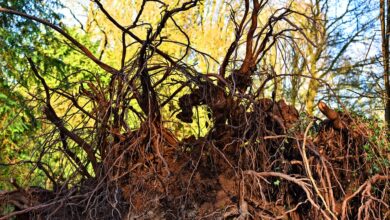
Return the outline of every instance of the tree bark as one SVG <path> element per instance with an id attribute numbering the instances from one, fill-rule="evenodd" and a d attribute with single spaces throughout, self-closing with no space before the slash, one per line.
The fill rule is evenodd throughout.
<path id="1" fill-rule="evenodd" d="M 320 85 L 320 84 L 317 79 L 310 79 L 307 95 L 306 100 L 306 110 L 309 115 L 313 115 L 314 109 L 316 106 L 315 99 L 319 89 Z"/>
<path id="2" fill-rule="evenodd" d="M 390 28 L 390 8 L 389 6 L 390 0 L 384 1 L 386 0 L 380 0 L 380 17 L 381 29 L 382 47 L 383 67 L 384 71 L 383 76 L 385 88 L 385 94 L 384 98 L 385 108 L 385 120 L 387 127 L 388 133 L 390 130 L 390 98 L 389 100 L 390 95 L 389 72 L 389 39 L 388 32 Z"/>

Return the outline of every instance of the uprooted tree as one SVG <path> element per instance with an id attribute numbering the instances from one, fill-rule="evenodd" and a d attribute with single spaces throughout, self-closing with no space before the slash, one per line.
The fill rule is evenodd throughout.
<path id="1" fill-rule="evenodd" d="M 40 148 L 40 159 L 55 152 L 59 153 L 70 162 L 74 172 L 66 180 L 55 176 L 50 166 L 39 160 L 31 162 L 46 175 L 51 187 L 47 189 L 34 187 L 22 188 L 15 182 L 11 182 L 17 189 L 13 191 L 0 191 L 0 205 L 13 205 L 13 211 L 0 218 L 5 219 L 15 216 L 30 218 L 103 219 L 163 218 L 170 219 L 217 218 L 264 219 L 382 219 L 389 215 L 389 169 L 378 160 L 386 154 L 386 149 L 379 148 L 369 137 L 374 134 L 364 121 L 349 114 L 347 110 L 336 111 L 320 101 L 318 108 L 327 117 L 316 126 L 318 118 L 301 118 L 297 110 L 283 100 L 276 100 L 275 95 L 265 98 L 265 90 L 271 83 L 276 90 L 276 80 L 287 75 L 277 73 L 269 66 L 262 66 L 262 60 L 278 41 L 295 42 L 289 33 L 295 32 L 306 38 L 300 27 L 291 22 L 290 16 L 301 16 L 314 24 L 315 20 L 287 6 L 269 10 L 269 2 L 262 0 L 244 0 L 243 10 L 232 12 L 232 18 L 235 25 L 235 37 L 216 73 L 201 72 L 184 61 L 186 57 L 196 54 L 208 57 L 191 47 L 190 39 L 175 21 L 175 16 L 185 13 L 200 4 L 197 0 L 185 2 L 173 7 L 160 2 L 144 0 L 138 14 L 128 27 L 118 23 L 100 1 L 94 1 L 95 6 L 121 31 L 123 46 L 119 69 L 100 60 L 85 46 L 59 27 L 45 20 L 10 9 L 0 8 L 0 12 L 33 20 L 51 28 L 63 36 L 74 47 L 105 71 L 92 79 L 78 83 L 78 93 L 51 87 L 40 71 L 39 64 L 32 58 L 25 59 L 44 91 L 36 95 L 41 104 L 43 120 L 53 126 L 53 132 L 47 134 L 47 143 Z M 204 126 L 206 134 L 197 136 L 180 134 L 180 129 L 171 129 L 178 124 L 182 127 L 199 119 L 199 108 L 209 117 Z M 139 21 L 146 4 L 158 4 L 162 10 L 160 22 L 155 26 Z M 164 31 L 168 24 L 177 28 L 186 39 L 185 43 L 169 39 Z M 174 42 L 183 48 L 179 58 L 160 49 L 163 44 Z M 56 110 L 57 98 L 64 99 L 71 103 L 70 110 L 60 116 Z M 73 129 L 68 122 L 77 117 L 82 117 L 82 129 Z M 135 53 L 127 53 L 130 46 L 138 47 Z M 145 30 L 141 37 L 134 33 L 140 29 Z M 371 172 L 374 163 L 378 171 Z M 268 20 L 260 19 L 265 13 Z"/>

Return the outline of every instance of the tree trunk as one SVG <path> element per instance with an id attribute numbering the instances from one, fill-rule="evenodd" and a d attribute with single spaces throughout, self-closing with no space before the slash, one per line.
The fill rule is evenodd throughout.
<path id="1" fill-rule="evenodd" d="M 309 115 L 312 115 L 315 107 L 316 107 L 315 100 L 318 91 L 320 86 L 320 84 L 318 80 L 319 73 L 318 72 L 317 66 L 317 62 L 323 50 L 322 51 L 323 46 L 317 48 L 313 54 L 313 60 L 310 61 L 310 74 L 312 78 L 310 79 L 307 93 L 306 102 L 306 110 Z"/>
<path id="2" fill-rule="evenodd" d="M 315 107 L 316 107 L 315 100 L 315 98 L 316 96 L 320 85 L 318 80 L 316 79 L 310 79 L 307 95 L 306 102 L 306 110 L 309 115 L 312 115 Z"/>
<path id="3" fill-rule="evenodd" d="M 382 47 L 383 67 L 384 71 L 383 78 L 384 78 L 385 92 L 384 100 L 385 106 L 385 119 L 387 126 L 388 133 L 390 130 L 390 98 L 389 100 L 390 95 L 389 72 L 389 41 L 388 32 L 390 28 L 390 8 L 389 6 L 390 0 L 387 0 L 386 4 L 384 0 L 380 0 L 380 19 L 381 27 Z M 386 10 L 387 12 L 384 11 Z"/>

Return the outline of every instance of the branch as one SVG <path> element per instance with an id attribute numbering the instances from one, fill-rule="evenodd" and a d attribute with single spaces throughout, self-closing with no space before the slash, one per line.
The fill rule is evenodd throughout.
<path id="1" fill-rule="evenodd" d="M 70 41 L 81 50 L 84 54 L 85 55 L 106 71 L 113 74 L 117 74 L 119 71 L 112 67 L 104 63 L 94 56 L 91 51 L 88 50 L 85 46 L 80 43 L 59 27 L 47 21 L 27 14 L 10 9 L 0 7 L 0 12 L 16 15 L 38 22 L 51 28 L 58 32 L 63 36 Z"/>
<path id="2" fill-rule="evenodd" d="M 57 115 L 50 102 L 50 89 L 43 77 L 39 75 L 38 71 L 36 67 L 31 58 L 27 58 L 32 70 L 38 79 L 40 80 L 44 87 L 46 95 L 46 106 L 44 109 L 44 113 L 49 121 L 50 121 L 59 129 L 60 133 L 60 134 L 65 135 L 72 139 L 75 142 L 81 147 L 82 147 L 87 154 L 87 157 L 91 162 L 95 172 L 96 174 L 98 170 L 98 166 L 97 162 L 92 146 L 90 145 L 84 140 L 74 133 L 68 130 L 64 125 L 63 121 Z"/>
<path id="3" fill-rule="evenodd" d="M 224 57 L 223 61 L 219 70 L 219 74 L 223 77 L 224 77 L 226 72 L 226 68 L 228 64 L 230 58 L 233 53 L 237 47 L 239 41 L 242 35 L 242 33 L 243 27 L 247 17 L 249 9 L 249 0 L 245 0 L 245 10 L 244 15 L 239 25 L 236 29 L 235 35 L 235 39 L 231 44 L 227 52 L 225 57 Z M 235 24 L 234 18 L 235 17 L 232 18 L 233 20 Z M 233 16 L 233 12 L 232 11 L 232 16 Z"/>

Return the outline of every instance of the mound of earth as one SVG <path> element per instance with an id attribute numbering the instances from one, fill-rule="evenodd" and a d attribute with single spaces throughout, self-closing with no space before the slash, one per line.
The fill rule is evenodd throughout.
<path id="1" fill-rule="evenodd" d="M 20 189 L 10 192 L 0 192 L 0 204 L 9 204 L 16 208 L 13 214 L 19 219 L 228 219 L 367 219 L 373 216 L 384 219 L 388 215 L 389 193 L 381 190 L 389 183 L 389 176 L 385 173 L 372 173 L 372 162 L 363 146 L 372 146 L 368 138 L 372 133 L 365 123 L 344 113 L 333 111 L 324 102 L 319 102 L 319 108 L 327 118 L 317 126 L 315 120 L 303 126 L 303 121 L 294 107 L 287 104 L 282 100 L 260 99 L 248 109 L 243 106 L 235 106 L 224 112 L 220 108 L 230 102 L 225 96 L 221 105 L 213 105 L 212 110 L 217 113 L 215 127 L 203 138 L 188 137 L 179 143 L 170 131 L 158 124 L 145 123 L 137 130 L 127 134 L 119 134 L 120 143 L 111 147 L 111 158 L 101 163 L 105 171 L 104 175 L 84 180 L 78 185 L 69 188 L 65 185 L 52 191 L 38 188 Z M 192 107 L 209 101 L 196 96 L 199 90 L 179 100 L 183 111 L 177 116 L 185 122 L 190 122 Z M 372 154 L 384 154 L 378 149 L 373 147 Z M 378 217 L 375 213 L 386 213 Z"/>

